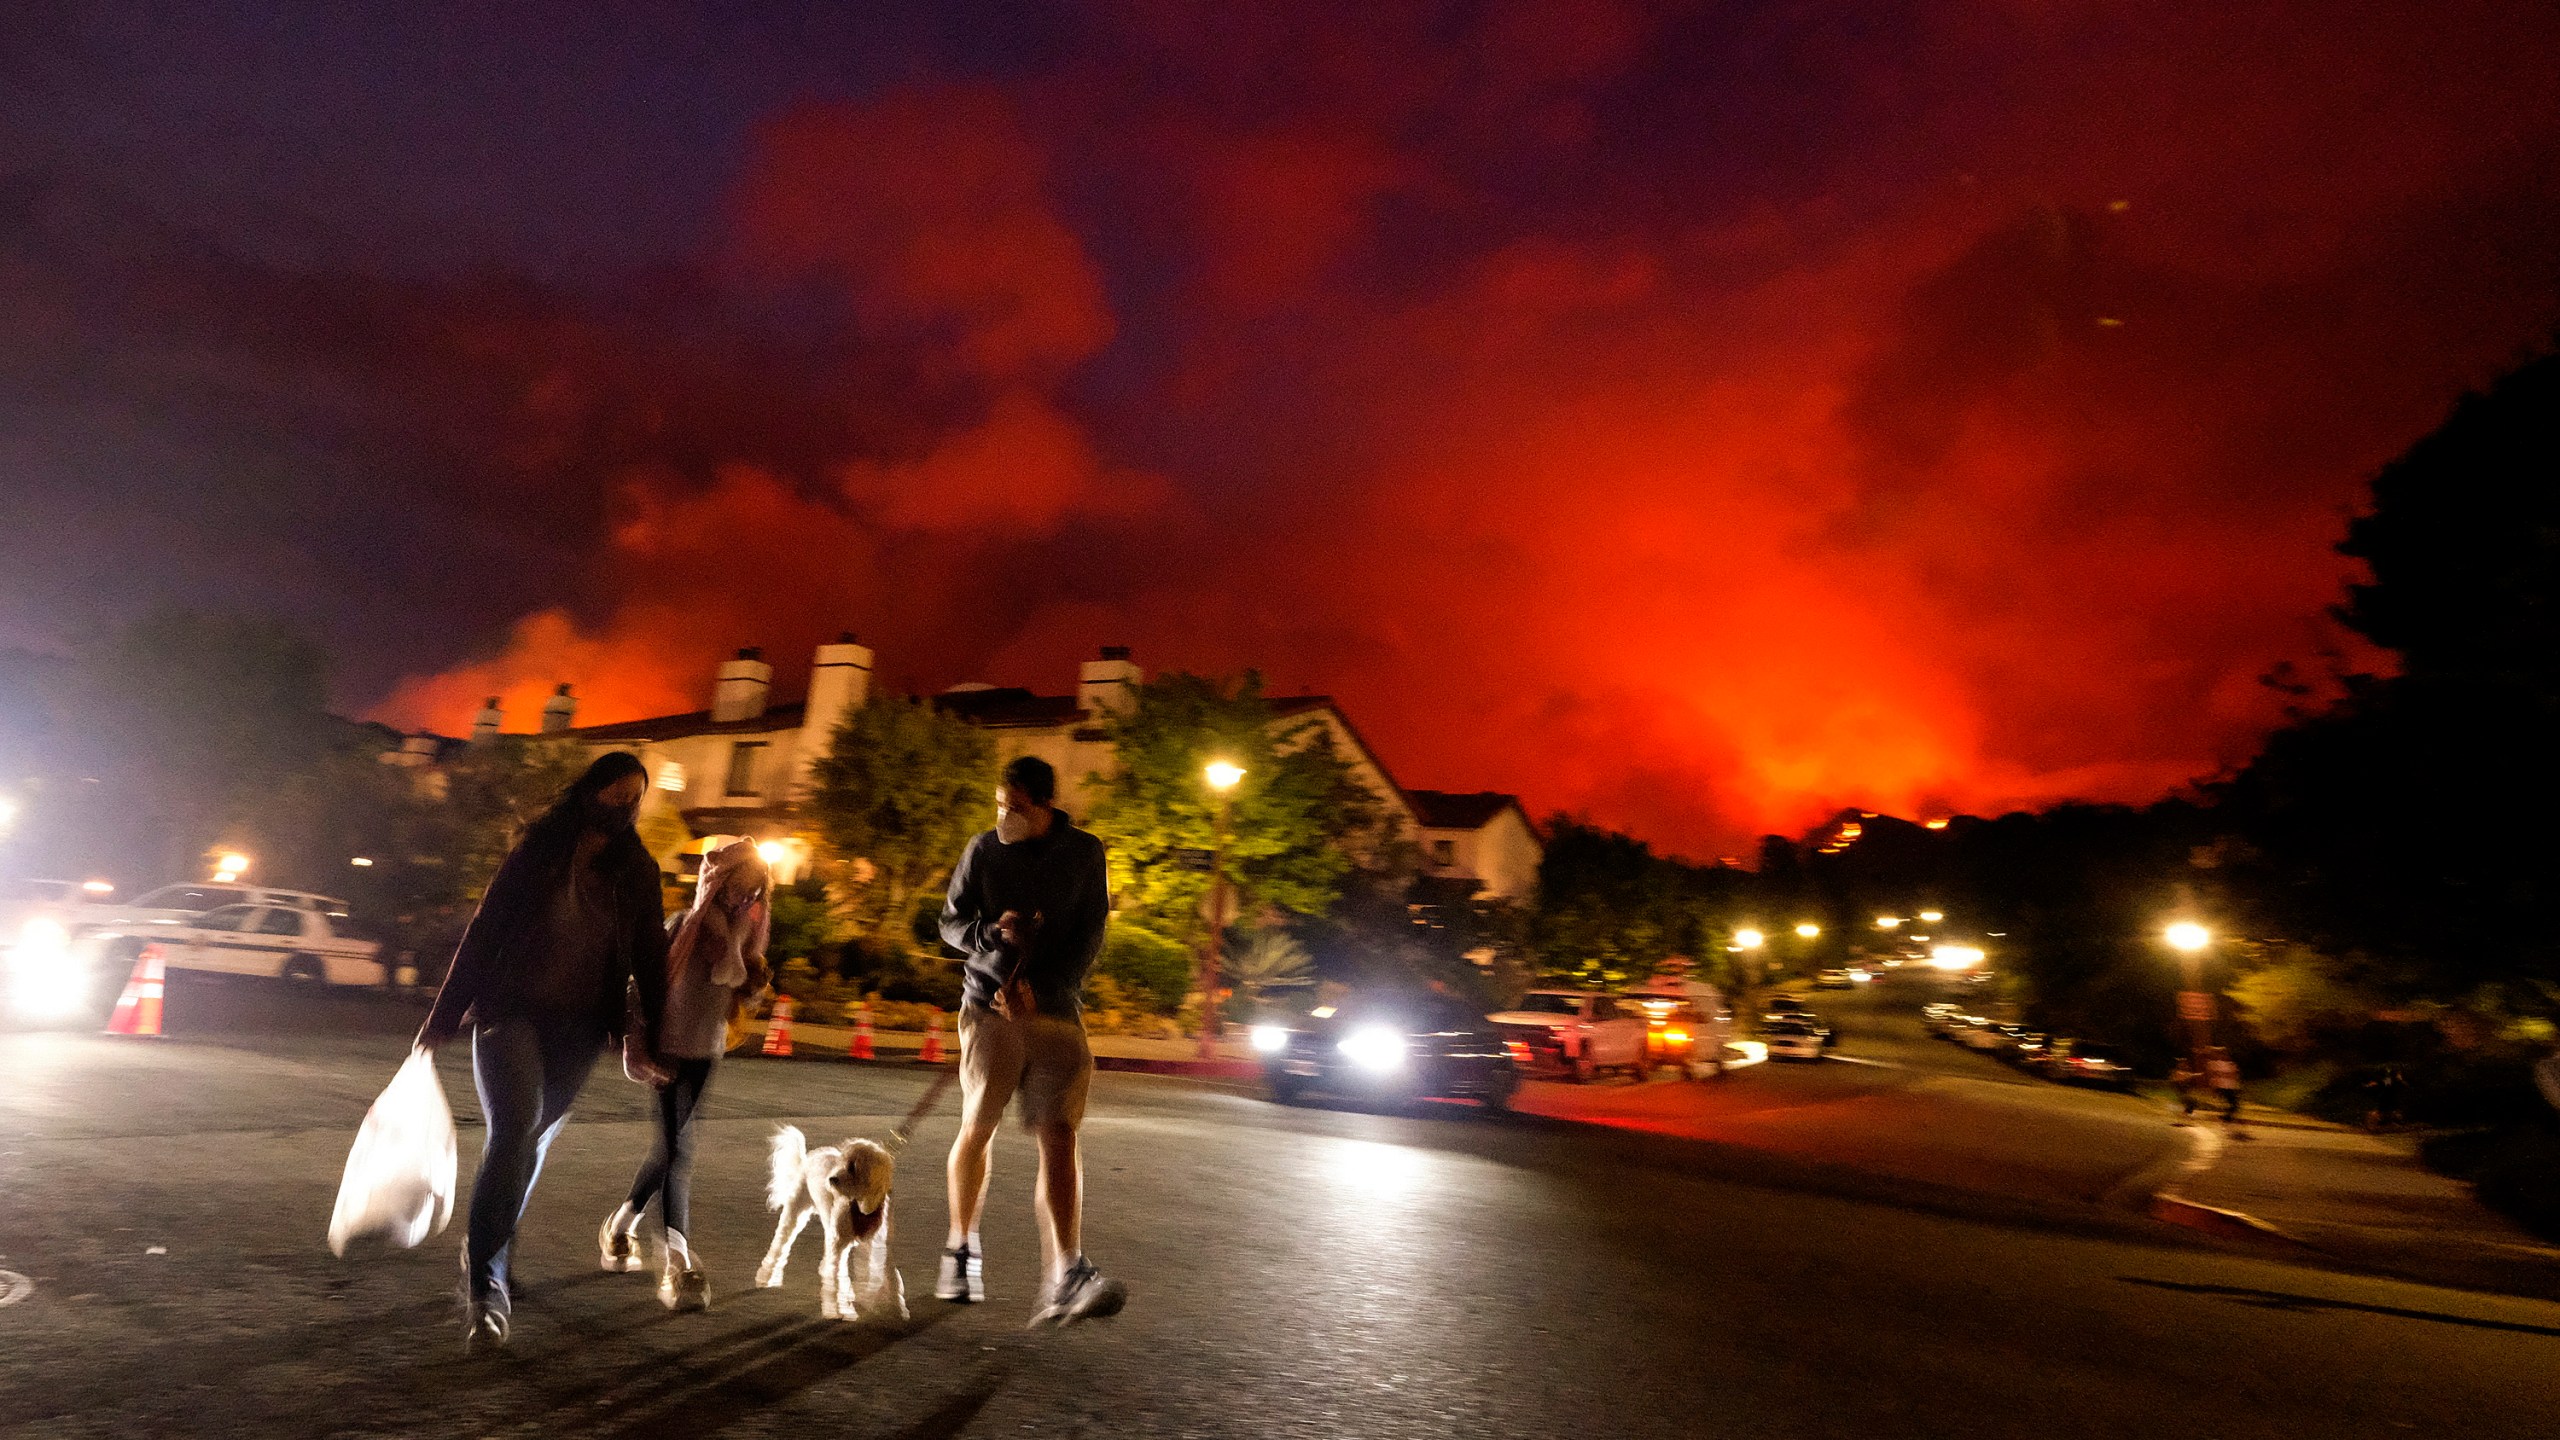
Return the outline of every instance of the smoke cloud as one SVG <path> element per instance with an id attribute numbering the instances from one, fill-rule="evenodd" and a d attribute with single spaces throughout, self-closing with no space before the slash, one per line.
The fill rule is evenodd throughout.
<path id="1" fill-rule="evenodd" d="M 1741 854 L 1750 835 L 1799 828 L 1840 805 L 1913 814 L 2149 797 L 2246 757 L 2285 699 L 2257 678 L 2278 664 L 2368 666 L 2322 618 L 2349 573 L 2331 547 L 2371 471 L 2479 383 L 2553 333 L 2560 125 L 2544 99 L 2560 21 L 2537 7 L 2453 4 L 2421 15 L 2247 3 L 2171 26 L 2108 6 L 1918 3 L 1827 23 L 1796 8 L 1496 4 L 1443 14 L 1394 7 L 1294 7 L 1248 17 L 1153 5 L 1087 14 L 1034 60 L 775 104 L 743 131 L 697 241 L 679 261 L 589 279 L 404 280 L 178 247 L 120 259 L 72 258 L 62 237 L 124 231 L 58 191 L 21 206 L 10 378 L 22 398 L 42 347 L 79 332 L 95 367 L 81 395 L 256 396 L 146 439 L 233 474 L 279 434 L 330 436 L 303 472 L 355 478 L 418 553 L 394 569 L 289 582 L 287 602 L 347 621 L 351 694 L 371 714 L 452 734 L 490 693 L 526 724 L 554 682 L 570 681 L 588 722 L 703 707 L 714 662 L 758 643 L 789 690 L 811 646 L 853 628 L 881 650 L 884 679 L 929 690 L 967 679 L 1061 690 L 1096 644 L 1132 644 L 1150 669 L 1259 667 L 1277 690 L 1339 697 L 1400 779 L 1416 787 L 1515 790 L 1534 808 L 1583 810 L 1678 851 Z M 79 309 L 135 272 L 162 288 L 117 300 L 104 336 L 80 332 Z M 192 589 L 238 578 L 211 558 L 189 562 Z"/>

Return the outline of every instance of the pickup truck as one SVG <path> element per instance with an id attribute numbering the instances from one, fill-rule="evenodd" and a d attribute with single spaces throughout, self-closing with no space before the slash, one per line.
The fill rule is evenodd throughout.
<path id="1" fill-rule="evenodd" d="M 1648 1022 L 1643 1010 L 1596 991 L 1539 990 L 1526 993 L 1516 1009 L 1487 1017 L 1513 1048 L 1515 1064 L 1532 1071 L 1563 1070 L 1579 1082 L 1588 1082 L 1603 1068 L 1624 1069 L 1641 1080 L 1650 1077 L 1652 1062 Z"/>
<path id="2" fill-rule="evenodd" d="M 150 923 L 127 933 L 101 932 L 92 938 L 102 942 L 127 941 L 105 953 L 113 955 L 133 954 L 131 940 L 158 946 L 166 968 L 276 977 L 301 984 L 370 985 L 383 982 L 378 943 L 340 935 L 336 925 L 346 917 L 291 903 L 232 904 L 209 910 L 185 923 Z"/>

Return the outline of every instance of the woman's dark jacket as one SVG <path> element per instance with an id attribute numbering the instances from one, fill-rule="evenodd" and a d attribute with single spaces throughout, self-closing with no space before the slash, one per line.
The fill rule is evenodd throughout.
<path id="1" fill-rule="evenodd" d="M 542 863 L 533 846 L 519 844 L 500 866 L 462 938 L 421 1035 L 453 1034 L 465 1023 L 521 1012 L 509 1003 L 520 992 L 511 979 L 545 963 L 546 909 L 568 875 Z M 636 989 L 648 1034 L 655 1036 L 663 1015 L 668 947 L 659 867 L 635 834 L 627 830 L 610 840 L 592 862 L 606 871 L 611 886 L 614 935 L 592 1016 L 609 1036 L 619 1037 L 626 1026 L 626 990 Z"/>

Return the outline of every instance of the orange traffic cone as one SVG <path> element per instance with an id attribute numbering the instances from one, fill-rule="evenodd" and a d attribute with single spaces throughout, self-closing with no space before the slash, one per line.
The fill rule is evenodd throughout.
<path id="1" fill-rule="evenodd" d="M 165 984 L 164 953 L 158 944 L 145 945 L 138 955 L 132 975 L 120 996 L 105 1033 L 113 1035 L 162 1037 Z"/>
<path id="2" fill-rule="evenodd" d="M 927 1032 L 918 1058 L 922 1064 L 941 1064 L 945 1058 L 941 1036 L 939 1007 L 931 1009 Z"/>
<path id="3" fill-rule="evenodd" d="M 849 1059 L 870 1060 L 875 1058 L 872 1004 L 866 1000 L 858 1008 L 856 1025 L 849 1052 Z"/>
<path id="4" fill-rule="evenodd" d="M 788 1057 L 793 1053 L 791 1030 L 793 1003 L 788 995 L 776 995 L 766 1028 L 762 1054 L 766 1056 Z"/>

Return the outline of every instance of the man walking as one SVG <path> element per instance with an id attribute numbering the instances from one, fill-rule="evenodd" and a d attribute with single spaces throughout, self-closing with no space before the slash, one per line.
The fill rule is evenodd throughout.
<path id="1" fill-rule="evenodd" d="M 996 793 L 997 826 L 971 840 L 952 876 L 940 924 L 943 939 L 965 955 L 964 998 L 958 1024 L 963 1119 L 948 1160 L 950 1226 L 935 1293 L 941 1299 L 966 1303 L 984 1299 L 979 1228 L 990 1176 L 990 1147 L 1007 1103 L 1018 1093 L 1022 1123 L 1034 1135 L 1040 1156 L 1034 1196 L 1043 1250 L 1043 1287 L 1032 1324 L 1057 1324 L 1115 1314 L 1126 1301 L 1126 1286 L 1101 1276 L 1082 1253 L 1080 1128 L 1094 1066 L 1081 1018 L 1080 989 L 1100 950 L 1110 905 L 1104 847 L 1054 805 L 1056 774 L 1047 762 L 1025 755 L 1006 765 Z"/>
<path id="2" fill-rule="evenodd" d="M 2226 1050 L 2218 1046 L 2208 1050 L 2205 1065 L 2205 1077 L 2208 1087 L 2213 1090 L 2224 1106 L 2223 1119 L 2226 1125 L 2238 1123 L 2241 1100 L 2241 1080 L 2239 1068 Z"/>

